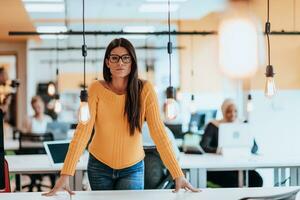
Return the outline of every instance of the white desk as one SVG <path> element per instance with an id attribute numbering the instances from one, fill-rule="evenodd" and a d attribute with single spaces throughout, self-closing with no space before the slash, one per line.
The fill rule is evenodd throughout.
<path id="1" fill-rule="evenodd" d="M 6 159 L 8 163 L 10 173 L 15 173 L 20 175 L 25 174 L 30 174 L 51 173 L 56 173 L 60 171 L 62 167 L 63 166 L 57 167 L 52 166 L 50 161 L 47 155 L 45 154 L 37 154 L 35 155 L 11 155 L 5 156 Z M 86 152 L 80 159 L 79 163 L 77 165 L 76 171 L 75 175 L 70 183 L 72 188 L 76 190 L 82 190 L 82 186 L 81 182 L 82 182 L 83 173 L 87 168 L 88 155 Z M 20 181 L 21 183 L 21 180 L 17 180 Z"/>
<path id="2" fill-rule="evenodd" d="M 184 154 L 180 154 L 180 164 L 183 169 L 191 169 L 191 180 L 192 184 L 201 188 L 206 187 L 206 177 L 207 171 L 245 170 L 251 170 L 259 168 L 274 168 L 275 170 L 274 177 L 275 175 L 275 182 L 281 181 L 285 179 L 285 174 L 283 173 L 286 167 L 291 169 L 291 185 L 299 185 L 300 177 L 300 155 L 291 156 L 285 155 L 280 156 L 279 154 L 273 156 L 269 155 L 251 155 L 242 157 L 238 157 L 224 156 L 212 154 L 198 155 Z M 281 177 L 279 177 L 279 169 L 281 169 Z"/>
<path id="3" fill-rule="evenodd" d="M 19 150 L 19 141 L 17 138 L 16 140 L 10 139 L 5 139 L 4 144 L 4 150 L 11 150 L 16 151 L 14 150 Z M 22 142 L 23 146 L 27 148 L 42 148 L 44 147 L 43 144 L 39 142 L 39 143 L 28 141 L 24 142 Z"/>
<path id="4" fill-rule="evenodd" d="M 250 170 L 258 168 L 269 168 L 280 169 L 291 168 L 291 185 L 300 185 L 300 156 L 260 156 L 238 157 L 229 157 L 211 154 L 197 155 L 181 154 L 179 163 L 182 168 L 190 170 L 190 180 L 193 185 L 197 187 L 204 188 L 206 187 L 207 183 L 206 177 L 207 171 L 241 170 Z M 60 171 L 61 167 L 53 167 L 48 159 L 47 154 L 42 155 L 14 155 L 6 156 L 9 166 L 10 173 L 26 174 L 33 173 L 43 173 L 56 172 Z M 77 165 L 75 177 L 75 183 L 74 188 L 77 190 L 81 190 L 81 186 L 80 182 L 82 177 L 83 171 L 87 169 L 88 154 L 85 154 Z M 285 173 L 282 173 L 279 178 L 278 171 L 275 170 L 275 181 L 284 180 Z"/>
<path id="5" fill-rule="evenodd" d="M 237 200 L 241 198 L 248 197 L 258 196 L 275 195 L 279 194 L 294 191 L 300 187 L 278 187 L 276 188 L 234 188 L 226 189 L 205 189 L 198 193 L 194 193 L 181 191 L 177 193 L 172 193 L 171 190 L 152 190 L 130 191 L 93 191 L 85 192 L 81 191 L 76 193 L 72 198 L 74 200 L 142 200 L 140 199 L 147 200 L 159 199 L 164 200 L 203 200 Z M 60 193 L 56 196 L 51 197 L 47 197 L 41 196 L 41 193 L 35 192 L 25 193 L 0 193 L 0 200 L 48 200 L 69 199 L 68 193 Z M 296 199 L 300 200 L 300 195 L 298 194 Z"/>

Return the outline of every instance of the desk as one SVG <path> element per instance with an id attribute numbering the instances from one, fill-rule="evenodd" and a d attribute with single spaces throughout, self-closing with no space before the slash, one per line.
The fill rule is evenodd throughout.
<path id="1" fill-rule="evenodd" d="M 47 155 L 45 154 L 37 154 L 35 155 L 11 155 L 5 156 L 6 159 L 8 163 L 10 173 L 15 173 L 20 175 L 25 174 L 30 174 L 51 173 L 56 173 L 60 171 L 62 167 L 63 166 L 55 166 L 57 167 L 52 166 L 50 161 Z M 76 172 L 74 177 L 72 177 L 73 179 L 70 183 L 72 188 L 76 190 L 82 190 L 82 186 L 81 181 L 82 181 L 83 173 L 86 169 L 87 167 L 88 155 L 86 152 L 80 159 L 79 163 L 77 165 Z M 20 181 L 22 180 L 17 180 Z"/>
<path id="2" fill-rule="evenodd" d="M 181 154 L 179 162 L 182 169 L 190 169 L 190 180 L 193 185 L 197 187 L 204 188 L 206 187 L 207 183 L 206 175 L 208 171 L 240 170 L 252 170 L 258 168 L 275 168 L 275 181 L 284 180 L 285 173 L 281 173 L 281 177 L 279 177 L 279 169 L 291 168 L 291 185 L 300 185 L 300 156 L 259 156 L 237 157 L 229 157 L 212 154 L 199 155 Z M 10 155 L 5 157 L 8 162 L 10 172 L 19 174 L 42 173 L 56 172 L 60 171 L 61 167 L 53 167 L 50 162 L 46 154 L 40 155 Z M 77 190 L 81 190 L 81 180 L 83 173 L 87 168 L 88 154 L 86 153 L 81 157 L 80 161 L 77 165 L 76 172 L 73 182 L 74 183 L 73 187 Z"/>
<path id="3" fill-rule="evenodd" d="M 206 187 L 206 177 L 207 171 L 218 171 L 241 170 L 253 170 L 259 168 L 275 168 L 274 174 L 275 182 L 281 181 L 285 179 L 285 173 L 283 173 L 286 168 L 290 168 L 291 172 L 291 185 L 300 185 L 300 155 L 288 156 L 290 155 L 254 155 L 234 157 L 235 156 L 225 156 L 213 154 L 195 155 L 182 153 L 180 156 L 180 166 L 184 169 L 190 169 L 191 173 L 191 183 L 195 186 L 202 188 Z M 279 170 L 281 170 L 281 177 L 279 177 Z"/>
<path id="4" fill-rule="evenodd" d="M 298 187 L 280 187 L 275 188 L 247 188 L 213 189 L 203 189 L 202 192 L 196 193 L 187 192 L 181 191 L 177 193 L 172 193 L 171 190 L 152 190 L 130 191 L 91 191 L 87 192 L 81 191 L 77 192 L 72 198 L 74 200 L 142 200 L 151 200 L 155 199 L 170 200 L 216 200 L 220 199 L 225 200 L 237 200 L 244 197 L 255 196 L 277 195 L 278 194 L 290 192 L 300 188 Z M 47 197 L 41 196 L 41 193 L 35 192 L 25 193 L 0 193 L 0 199 L 3 200 L 48 200 L 69 199 L 67 193 L 60 193 L 56 196 L 51 197 Z M 298 194 L 296 199 L 300 200 L 300 195 Z"/>

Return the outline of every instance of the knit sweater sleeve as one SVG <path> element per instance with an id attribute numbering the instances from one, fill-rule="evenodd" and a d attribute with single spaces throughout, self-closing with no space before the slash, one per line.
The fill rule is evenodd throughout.
<path id="1" fill-rule="evenodd" d="M 96 116 L 98 99 L 97 94 L 97 82 L 93 82 L 95 83 L 92 83 L 88 90 L 88 102 L 90 113 L 90 119 L 87 124 L 85 124 L 79 123 L 76 128 L 73 139 L 72 140 L 69 146 L 69 147 L 64 163 L 63 167 L 61 171 L 61 174 L 70 175 L 74 175 L 76 168 L 77 163 L 84 150 L 86 147 L 91 135 L 95 120 Z"/>
<path id="2" fill-rule="evenodd" d="M 183 173 L 176 158 L 175 154 L 173 150 L 171 142 L 166 133 L 165 130 L 163 123 L 160 117 L 158 102 L 156 94 L 152 85 L 148 82 L 146 82 L 144 86 L 145 93 L 144 94 L 146 97 L 145 104 L 145 116 L 150 132 L 152 138 L 157 147 L 159 153 L 161 157 L 163 162 L 170 172 L 173 178 L 174 179 L 178 177 L 183 176 Z"/>

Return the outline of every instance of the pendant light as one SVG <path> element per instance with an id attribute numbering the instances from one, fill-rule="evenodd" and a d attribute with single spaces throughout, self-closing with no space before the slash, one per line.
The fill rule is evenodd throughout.
<path id="1" fill-rule="evenodd" d="M 166 91 L 167 99 L 166 97 L 165 106 L 165 118 L 168 120 L 175 120 L 178 114 L 178 104 L 175 99 L 176 95 L 176 91 L 174 87 L 172 86 L 171 75 L 171 64 L 172 44 L 171 39 L 170 20 L 170 0 L 168 0 L 168 26 L 169 36 L 168 34 L 169 39 L 167 47 L 169 56 L 169 86 Z"/>
<path id="2" fill-rule="evenodd" d="M 59 113 L 60 113 L 62 109 L 62 105 L 61 105 L 59 93 L 58 89 L 59 87 L 58 88 L 59 74 L 59 54 L 58 50 L 59 51 L 58 47 L 59 47 L 58 41 L 58 37 L 57 35 L 56 42 L 56 49 L 57 47 L 56 56 L 56 87 L 57 87 L 55 96 L 54 107 L 54 112 L 58 114 Z"/>
<path id="3" fill-rule="evenodd" d="M 81 102 L 80 103 L 79 114 L 78 119 L 79 123 L 85 124 L 89 121 L 90 117 L 90 114 L 88 102 L 88 93 L 86 89 L 86 61 L 87 51 L 87 47 L 85 39 L 85 0 L 82 0 L 82 12 L 83 30 L 83 38 L 82 53 L 84 64 L 84 83 L 82 91 L 81 89 L 80 98 Z"/>
<path id="4" fill-rule="evenodd" d="M 190 52 L 191 58 L 191 84 L 192 82 L 191 87 L 191 100 L 189 106 L 189 110 L 191 114 L 192 114 L 196 113 L 197 109 L 197 106 L 195 101 L 194 88 L 194 59 L 193 53 L 194 51 L 194 47 L 193 42 L 194 44 L 193 37 L 192 35 L 191 38 L 191 54 Z"/>
<path id="5" fill-rule="evenodd" d="M 50 97 L 53 97 L 56 93 L 56 86 L 54 81 L 50 81 L 48 84 L 47 88 L 47 92 Z M 57 42 L 58 36 L 56 36 L 56 51 L 58 51 L 57 46 Z M 51 72 L 52 70 L 52 65 L 51 67 Z M 57 54 L 56 55 L 57 57 Z"/>
<path id="6" fill-rule="evenodd" d="M 257 24 L 257 20 L 253 17 L 255 16 L 250 12 L 249 5 L 249 0 L 230 0 L 228 9 L 222 14 L 222 19 L 219 25 L 218 31 L 219 55 L 219 63 L 221 70 L 227 77 L 235 79 L 243 79 L 248 78 L 254 75 L 257 71 L 258 67 L 261 62 L 260 51 L 259 53 L 260 47 L 259 28 Z"/>
<path id="7" fill-rule="evenodd" d="M 49 96 L 54 96 L 56 92 L 55 83 L 52 81 L 51 80 L 48 84 L 47 92 Z"/>
<path id="8" fill-rule="evenodd" d="M 269 36 L 271 28 L 271 25 L 269 19 L 269 11 L 270 7 L 269 4 L 269 0 L 267 0 L 267 21 L 265 25 L 265 32 L 267 37 L 268 55 L 268 64 L 266 68 L 266 72 L 265 74 L 266 78 L 265 87 L 265 96 L 269 98 L 272 98 L 276 93 L 276 89 L 275 85 L 274 76 L 275 75 L 273 67 L 270 63 L 270 40 Z"/>
<path id="9" fill-rule="evenodd" d="M 247 97 L 247 102 L 246 109 L 248 113 L 252 112 L 253 110 L 253 106 L 252 95 L 249 93 Z"/>

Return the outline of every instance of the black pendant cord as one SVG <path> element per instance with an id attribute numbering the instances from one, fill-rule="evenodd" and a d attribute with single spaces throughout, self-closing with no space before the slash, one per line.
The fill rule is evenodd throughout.
<path id="1" fill-rule="evenodd" d="M 194 86 L 193 88 L 194 82 L 193 84 L 194 78 L 194 72 L 195 74 L 194 69 L 194 58 L 193 54 L 194 50 L 194 38 L 195 37 L 191 36 L 191 60 L 192 64 L 191 69 L 191 76 L 192 86 L 191 84 L 192 92 L 192 100 L 194 100 L 193 97 L 194 99 L 193 95 L 194 97 Z"/>
<path id="2" fill-rule="evenodd" d="M 168 0 L 168 33 L 169 31 L 168 38 L 168 46 L 169 62 L 169 85 L 171 88 L 172 84 L 172 76 L 171 78 L 172 71 L 171 67 L 172 63 L 171 57 L 172 51 L 171 34 L 170 15 L 170 0 Z"/>
<path id="3" fill-rule="evenodd" d="M 274 77 L 274 70 L 272 65 L 271 64 L 271 55 L 270 48 L 271 50 L 270 45 L 270 38 L 269 36 L 271 32 L 270 15 L 270 5 L 269 0 L 267 0 L 267 21 L 265 25 L 265 33 L 267 37 L 268 53 L 268 64 L 266 68 L 266 74 L 265 72 L 266 77 Z"/>
<path id="4" fill-rule="evenodd" d="M 59 49 L 58 51 L 59 47 L 59 39 L 57 35 L 56 40 L 56 49 L 57 47 L 56 56 L 56 85 L 58 88 L 58 84 L 59 70 Z"/>
<path id="5" fill-rule="evenodd" d="M 82 8 L 83 8 L 82 12 L 82 16 L 83 30 L 83 42 L 82 51 L 82 55 L 84 59 L 84 86 L 83 86 L 84 88 L 82 89 L 86 90 L 86 63 L 87 49 L 85 37 L 85 0 L 82 0 Z"/>
<path id="6" fill-rule="evenodd" d="M 270 55 L 270 39 L 269 37 L 271 26 L 269 19 L 270 18 L 269 16 L 270 10 L 269 12 L 270 7 L 269 4 L 269 0 L 267 0 L 267 20 L 266 24 L 265 31 L 267 37 L 268 51 L 268 65 L 270 65 L 271 56 Z"/>

